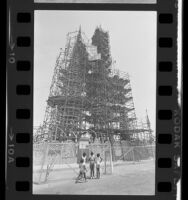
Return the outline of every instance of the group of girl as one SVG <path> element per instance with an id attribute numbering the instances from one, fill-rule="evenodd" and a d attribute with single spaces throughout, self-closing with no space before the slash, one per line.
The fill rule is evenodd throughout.
<path id="1" fill-rule="evenodd" d="M 86 166 L 86 162 L 89 161 L 90 173 L 90 179 L 94 179 L 95 177 L 95 168 L 96 170 L 96 178 L 99 179 L 100 177 L 100 168 L 102 160 L 102 159 L 99 153 L 95 156 L 93 152 L 91 152 L 90 157 L 87 159 L 86 153 L 84 152 L 80 161 L 79 166 L 79 170 L 80 168 L 79 174 L 76 180 L 76 184 L 77 183 L 80 181 L 84 180 L 86 183 L 87 179 L 86 174 L 87 170 Z"/>

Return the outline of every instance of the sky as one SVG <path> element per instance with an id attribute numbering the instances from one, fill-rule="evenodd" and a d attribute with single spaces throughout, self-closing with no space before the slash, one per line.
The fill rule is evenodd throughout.
<path id="1" fill-rule="evenodd" d="M 129 73 L 130 77 L 135 108 L 137 117 L 144 120 L 146 115 L 146 108 L 151 123 L 151 127 L 154 131 L 155 135 L 156 115 L 156 53 L 157 13 L 154 11 L 59 11 L 35 10 L 34 21 L 34 120 L 34 126 L 38 126 L 43 123 L 46 105 L 46 101 L 48 97 L 56 60 L 61 48 L 65 49 L 66 39 L 66 33 L 78 30 L 80 25 L 82 30 L 86 34 L 88 38 L 91 38 L 97 26 L 101 26 L 104 30 L 109 32 L 110 40 L 110 48 L 112 57 L 116 62 L 116 68 L 122 71 Z"/>

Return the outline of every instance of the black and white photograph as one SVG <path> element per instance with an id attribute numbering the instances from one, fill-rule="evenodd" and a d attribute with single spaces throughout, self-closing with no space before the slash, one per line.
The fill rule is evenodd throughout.
<path id="1" fill-rule="evenodd" d="M 128 4 L 126 3 L 133 4 L 156 4 L 157 2 L 157 0 L 88 0 L 90 1 L 86 0 L 34 0 L 35 3 L 123 3 Z"/>
<path id="2" fill-rule="evenodd" d="M 100 11 L 46 10 L 34 10 L 34 48 L 33 127 L 33 194 L 76 195 L 155 195 L 156 163 L 155 154 L 156 148 L 156 96 L 157 68 L 157 11 Z M 71 1 L 65 0 L 34 0 L 38 2 L 83 2 L 84 0 Z M 148 3 L 156 3 L 156 0 L 135 0 L 131 2 Z M 112 2 L 107 0 L 102 0 L 99 2 Z M 125 0 L 123 2 L 131 1 Z"/>

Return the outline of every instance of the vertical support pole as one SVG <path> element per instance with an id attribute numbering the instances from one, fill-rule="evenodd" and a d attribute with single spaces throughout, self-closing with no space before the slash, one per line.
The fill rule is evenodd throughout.
<path id="1" fill-rule="evenodd" d="M 112 151 L 111 142 L 110 145 L 110 163 L 112 167 L 111 166 L 112 172 L 113 174 L 113 166 L 112 155 Z"/>
<path id="2" fill-rule="evenodd" d="M 120 138 L 120 142 L 121 154 L 121 158 L 124 154 L 123 145 L 121 140 Z M 124 160 L 124 159 L 123 158 L 123 160 Z"/>
<path id="3" fill-rule="evenodd" d="M 135 159 L 134 150 L 134 146 L 132 149 L 133 161 L 135 164 Z"/>
<path id="4" fill-rule="evenodd" d="M 152 156 L 155 161 L 155 146 L 151 145 L 152 152 Z"/>
<path id="5" fill-rule="evenodd" d="M 44 165 L 48 154 L 48 143 L 45 143 L 44 150 L 43 158 L 42 159 L 42 163 L 40 171 L 39 179 L 38 183 L 39 181 L 39 185 L 41 182 L 41 178 Z"/>
<path id="6" fill-rule="evenodd" d="M 106 166 L 107 158 L 107 151 L 105 151 L 105 159 L 104 157 L 105 161 L 105 172 L 103 173 L 107 174 Z"/>
<path id="7" fill-rule="evenodd" d="M 58 129 L 57 125 L 58 127 L 57 122 L 57 111 L 58 113 L 57 108 L 57 104 L 56 107 L 56 123 L 55 136 L 55 142 L 57 138 L 57 127 Z"/>
<path id="8" fill-rule="evenodd" d="M 63 164 L 63 145 L 65 144 L 62 144 L 60 152 L 60 153 L 61 158 L 60 156 L 61 161 L 62 166 Z"/>

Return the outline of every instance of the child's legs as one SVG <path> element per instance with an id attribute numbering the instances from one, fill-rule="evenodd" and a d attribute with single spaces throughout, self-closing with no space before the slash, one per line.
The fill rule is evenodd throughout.
<path id="1" fill-rule="evenodd" d="M 94 177 L 94 164 L 91 164 L 90 167 L 91 173 L 91 177 Z"/>
<path id="2" fill-rule="evenodd" d="M 76 179 L 76 180 L 80 180 L 82 176 L 82 173 L 80 172 L 77 178 Z"/>
<path id="3" fill-rule="evenodd" d="M 92 177 L 92 165 L 90 163 L 90 177 Z"/>
<path id="4" fill-rule="evenodd" d="M 99 167 L 96 168 L 97 178 L 99 178 Z"/>
<path id="5" fill-rule="evenodd" d="M 84 171 L 83 176 L 86 181 L 86 173 Z"/>
<path id="6" fill-rule="evenodd" d="M 100 165 L 98 168 L 98 178 L 100 178 Z"/>
<path id="7" fill-rule="evenodd" d="M 92 174 L 94 178 L 94 163 L 93 165 L 92 172 L 93 174 Z"/>

